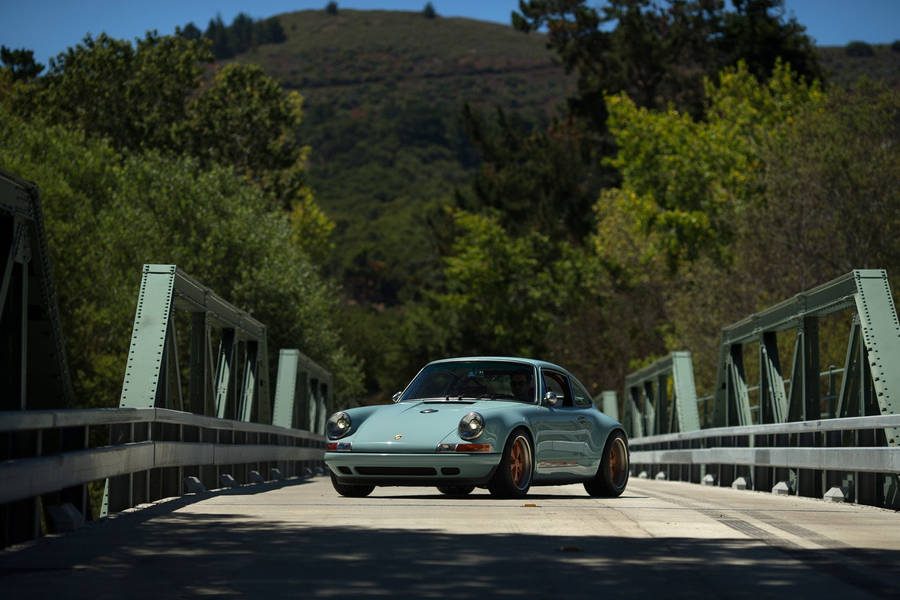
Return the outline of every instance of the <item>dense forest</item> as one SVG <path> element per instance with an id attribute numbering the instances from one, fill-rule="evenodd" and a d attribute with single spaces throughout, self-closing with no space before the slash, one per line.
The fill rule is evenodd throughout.
<path id="1" fill-rule="evenodd" d="M 341 403 L 386 401 L 428 359 L 465 354 L 525 355 L 555 361 L 572 369 L 595 392 L 619 388 L 626 372 L 674 349 L 692 350 L 700 391 L 712 386 L 720 327 L 790 295 L 856 268 L 900 266 L 900 244 L 894 234 L 900 218 L 900 45 L 818 49 L 778 0 L 607 1 L 598 9 L 578 0 L 523 1 L 510 27 L 442 17 L 430 3 L 420 14 L 343 10 L 336 5 L 231 27 L 213 19 L 206 35 L 190 24 L 167 36 L 152 32 L 134 43 L 99 35 L 59 54 L 44 73 L 29 51 L 3 49 L 0 73 L 0 167 L 40 184 L 75 387 L 83 405 L 113 405 L 121 379 L 142 262 L 173 262 L 270 326 L 270 348 L 297 347 L 335 372 Z M 284 36 L 254 37 L 229 60 L 214 50 L 215 31 L 276 31 Z"/>

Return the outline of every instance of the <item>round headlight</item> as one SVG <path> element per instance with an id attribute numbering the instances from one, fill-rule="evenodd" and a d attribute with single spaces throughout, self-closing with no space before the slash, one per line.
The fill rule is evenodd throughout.
<path id="1" fill-rule="evenodd" d="M 477 438 L 483 433 L 484 427 L 484 421 L 482 416 L 476 412 L 470 412 L 461 419 L 458 428 L 458 433 L 461 438 L 465 440 L 472 440 Z"/>
<path id="2" fill-rule="evenodd" d="M 328 419 L 327 426 L 327 434 L 329 439 L 340 439 L 349 433 L 351 426 L 351 421 L 349 416 L 344 412 L 337 412 Z"/>

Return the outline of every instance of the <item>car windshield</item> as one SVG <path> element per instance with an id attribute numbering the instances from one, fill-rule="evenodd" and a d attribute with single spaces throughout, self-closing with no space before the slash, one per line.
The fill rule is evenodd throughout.
<path id="1" fill-rule="evenodd" d="M 421 371 L 405 392 L 401 400 L 430 399 L 438 399 L 447 401 L 456 400 L 484 399 L 489 400 L 513 400 L 532 403 L 536 401 L 534 368 L 528 364 L 504 361 L 455 361 L 429 365 Z"/>

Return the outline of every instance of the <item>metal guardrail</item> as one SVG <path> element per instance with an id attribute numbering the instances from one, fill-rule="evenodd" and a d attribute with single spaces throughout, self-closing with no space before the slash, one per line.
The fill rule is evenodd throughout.
<path id="1" fill-rule="evenodd" d="M 882 481 L 875 492 L 859 489 L 860 481 L 869 481 L 879 473 L 895 481 L 900 469 L 900 447 L 885 447 L 882 437 L 885 429 L 900 427 L 900 415 L 883 415 L 716 428 L 630 439 L 631 463 L 633 472 L 650 471 L 662 478 L 690 481 L 699 483 L 710 473 L 718 485 L 729 485 L 738 477 L 745 477 L 746 488 L 769 491 L 775 482 L 785 481 L 792 492 L 801 495 L 821 497 L 823 490 L 833 487 L 842 488 L 854 501 L 889 506 L 895 505 L 898 490 L 891 491 Z"/>
<path id="2" fill-rule="evenodd" d="M 246 483 L 248 467 L 255 465 L 265 478 L 276 465 L 287 476 L 294 474 L 306 464 L 320 463 L 324 455 L 324 437 L 318 434 L 275 426 L 227 420 L 159 408 L 121 409 L 97 409 L 0 412 L 0 434 L 9 439 L 10 446 L 31 447 L 30 454 L 0 462 L 0 504 L 31 498 L 108 478 L 127 476 L 129 489 L 133 489 L 132 476 L 145 471 L 147 480 L 141 499 L 128 492 L 129 504 L 183 493 L 184 476 L 195 473 L 209 487 L 219 487 L 219 467 L 226 467 L 239 483 Z M 59 448 L 60 444 L 48 444 L 54 431 L 82 441 L 80 449 L 58 450 L 45 456 L 47 446 Z M 95 428 L 109 429 L 98 436 L 112 442 L 96 447 L 88 447 Z M 158 493 L 153 493 L 149 482 L 151 473 L 166 471 L 170 477 L 160 477 Z M 201 473 L 202 466 L 216 466 L 216 473 Z M 19 441 L 13 445 L 12 436 L 19 436 Z"/>

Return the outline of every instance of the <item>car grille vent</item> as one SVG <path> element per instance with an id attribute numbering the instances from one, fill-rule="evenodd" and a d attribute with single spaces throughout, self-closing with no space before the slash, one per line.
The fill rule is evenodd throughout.
<path id="1" fill-rule="evenodd" d="M 430 467 L 355 467 L 356 472 L 361 475 L 383 475 L 406 476 L 432 476 L 436 475 L 435 469 Z"/>

